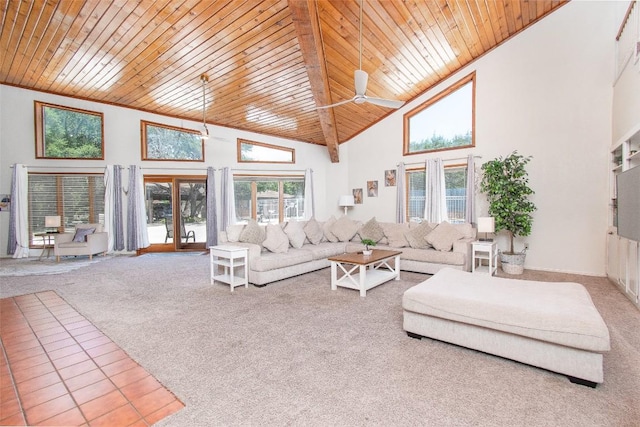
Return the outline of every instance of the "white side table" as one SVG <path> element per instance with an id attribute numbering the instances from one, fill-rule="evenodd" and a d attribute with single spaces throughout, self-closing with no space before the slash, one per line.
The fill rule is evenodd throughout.
<path id="1" fill-rule="evenodd" d="M 480 272 L 487 273 L 490 275 L 494 275 L 497 270 L 497 258 L 498 254 L 497 247 L 497 242 L 491 241 L 474 241 L 472 244 L 472 272 Z M 484 261 L 489 261 L 485 265 Z"/>
<path id="2" fill-rule="evenodd" d="M 234 287 L 244 285 L 248 289 L 248 249 L 243 247 L 228 245 L 221 245 L 219 246 L 213 246 L 209 247 L 210 255 L 210 280 L 212 285 L 216 281 L 229 284 L 233 293 Z M 244 271 L 242 275 L 236 275 L 236 270 L 240 268 Z"/>

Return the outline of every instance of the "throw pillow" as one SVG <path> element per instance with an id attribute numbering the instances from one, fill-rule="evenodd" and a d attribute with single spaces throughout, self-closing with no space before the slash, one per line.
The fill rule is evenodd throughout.
<path id="1" fill-rule="evenodd" d="M 248 223 L 244 228 L 241 233 L 239 238 L 239 242 L 250 243 L 261 245 L 265 239 L 265 233 L 256 220 L 250 219 Z"/>
<path id="2" fill-rule="evenodd" d="M 407 224 L 389 223 L 391 224 L 383 224 L 382 227 L 389 246 L 396 248 L 400 248 L 408 246 L 408 243 L 405 237 L 405 232 L 408 232 L 409 229 Z"/>
<path id="3" fill-rule="evenodd" d="M 279 224 L 268 224 L 266 227 L 266 238 L 263 243 L 263 247 L 272 252 L 277 253 L 287 253 L 289 246 L 289 239 L 282 228 Z"/>
<path id="4" fill-rule="evenodd" d="M 453 247 L 454 242 L 464 237 L 453 225 L 445 221 L 437 226 L 433 231 L 426 236 L 425 240 L 435 248 L 440 251 L 451 251 Z"/>
<path id="5" fill-rule="evenodd" d="M 314 219 L 316 218 L 311 218 L 303 228 L 304 231 L 309 242 L 316 245 L 321 242 L 321 241 L 324 236 L 323 231 L 319 223 Z"/>
<path id="6" fill-rule="evenodd" d="M 410 247 L 418 249 L 425 249 L 429 247 L 429 243 L 424 238 L 433 230 L 426 221 L 414 227 L 405 233 L 405 237 Z"/>
<path id="7" fill-rule="evenodd" d="M 326 241 L 332 242 L 334 243 L 339 241 L 339 239 L 335 236 L 331 230 L 332 226 L 336 223 L 336 219 L 333 215 L 324 223 L 323 227 L 323 231 L 324 237 L 328 240 Z"/>
<path id="8" fill-rule="evenodd" d="M 385 236 L 383 229 L 377 221 L 375 217 L 373 217 L 362 226 L 358 232 L 361 239 L 369 239 L 378 242 Z"/>
<path id="9" fill-rule="evenodd" d="M 87 241 L 87 237 L 89 234 L 93 234 L 95 232 L 95 228 L 77 228 L 74 236 L 72 240 L 74 242 L 85 242 Z"/>
<path id="10" fill-rule="evenodd" d="M 287 236 L 292 247 L 300 249 L 303 246 L 306 236 L 301 223 L 296 221 L 289 221 L 284 229 L 284 232 Z"/>
<path id="11" fill-rule="evenodd" d="M 232 225 L 229 225 L 226 230 L 227 236 L 227 240 L 230 242 L 238 242 L 240 238 L 240 234 L 241 234 L 245 226 L 244 224 L 236 224 Z"/>
<path id="12" fill-rule="evenodd" d="M 358 223 L 357 223 L 346 216 L 341 216 L 331 227 L 331 232 L 336 236 L 340 242 L 346 242 L 352 239 L 356 234 L 358 230 Z"/>

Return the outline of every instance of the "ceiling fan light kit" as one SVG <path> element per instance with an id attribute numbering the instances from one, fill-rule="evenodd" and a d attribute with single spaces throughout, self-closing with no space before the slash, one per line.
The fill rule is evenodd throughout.
<path id="1" fill-rule="evenodd" d="M 358 104 L 369 103 L 383 107 L 396 109 L 401 107 L 405 102 L 403 101 L 369 97 L 365 95 L 368 82 L 368 73 L 362 69 L 362 33 L 363 11 L 363 2 L 360 0 L 360 7 L 359 30 L 359 69 L 355 70 L 354 75 L 355 96 L 353 98 L 329 105 L 317 107 L 321 109 L 331 108 L 351 102 Z"/>
<path id="2" fill-rule="evenodd" d="M 206 85 L 209 80 L 207 74 L 201 74 L 200 78 L 202 82 L 202 103 L 203 119 L 203 123 L 201 133 L 201 138 L 206 141 L 209 137 L 209 133 L 208 128 L 206 124 Z"/>

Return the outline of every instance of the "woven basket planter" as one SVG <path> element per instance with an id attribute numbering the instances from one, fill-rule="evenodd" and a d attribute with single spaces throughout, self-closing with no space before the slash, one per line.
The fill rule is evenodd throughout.
<path id="1" fill-rule="evenodd" d="M 518 275 L 523 274 L 526 253 L 506 254 L 500 251 L 500 257 L 501 261 L 502 269 L 505 273 L 513 275 Z"/>

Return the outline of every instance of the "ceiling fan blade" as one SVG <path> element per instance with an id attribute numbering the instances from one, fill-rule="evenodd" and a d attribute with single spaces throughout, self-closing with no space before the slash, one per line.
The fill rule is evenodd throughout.
<path id="1" fill-rule="evenodd" d="M 367 87 L 368 79 L 368 73 L 359 69 L 355 71 L 354 75 L 355 79 L 355 89 L 356 95 L 364 95 L 366 91 Z"/>
<path id="2" fill-rule="evenodd" d="M 348 103 L 353 101 L 356 98 L 354 98 L 342 101 L 330 105 L 322 106 L 318 106 L 317 109 L 325 109 L 334 107 Z"/>
<path id="3" fill-rule="evenodd" d="M 404 101 L 384 99 L 380 98 L 365 97 L 365 101 L 370 103 L 384 107 L 397 109 L 404 105 L 405 103 Z"/>

